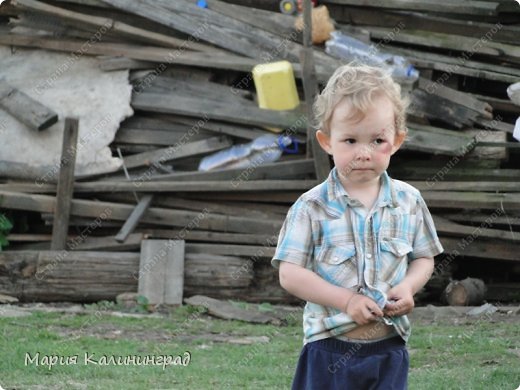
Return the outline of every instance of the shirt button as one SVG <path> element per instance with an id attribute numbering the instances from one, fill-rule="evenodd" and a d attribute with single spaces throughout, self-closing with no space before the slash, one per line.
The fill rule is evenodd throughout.
<path id="1" fill-rule="evenodd" d="M 365 255 L 367 256 L 366 257 L 369 259 L 373 258 L 371 257 L 373 256 L 369 253 Z"/>

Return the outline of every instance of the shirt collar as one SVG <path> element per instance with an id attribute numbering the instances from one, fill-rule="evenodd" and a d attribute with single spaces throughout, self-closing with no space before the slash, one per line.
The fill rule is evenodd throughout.
<path id="1" fill-rule="evenodd" d="M 344 188 L 339 179 L 336 166 L 331 171 L 327 179 L 327 192 L 329 200 L 335 200 L 338 198 L 345 197 L 347 204 L 353 206 L 360 205 L 360 202 L 353 198 L 351 198 Z M 384 171 L 381 176 L 381 187 L 378 198 L 377 203 L 379 207 L 389 206 L 394 208 L 398 207 L 397 199 L 393 183 L 386 171 Z"/>

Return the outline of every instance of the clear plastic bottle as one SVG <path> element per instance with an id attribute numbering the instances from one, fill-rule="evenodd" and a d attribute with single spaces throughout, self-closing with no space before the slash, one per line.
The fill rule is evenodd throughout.
<path id="1" fill-rule="evenodd" d="M 387 53 L 379 52 L 375 47 L 368 45 L 361 41 L 338 31 L 331 32 L 332 38 L 325 43 L 325 51 L 329 54 L 340 59 L 351 61 L 355 60 L 364 64 L 381 67 L 387 69 L 392 72 L 392 77 L 397 81 L 401 83 L 413 83 L 419 78 L 419 72 L 403 57 Z"/>
<path id="2" fill-rule="evenodd" d="M 229 148 L 205 157 L 201 161 L 198 168 L 199 171 L 207 171 L 217 169 L 240 168 L 244 168 L 261 165 L 267 163 L 277 161 L 281 156 L 284 151 L 289 151 L 285 148 L 295 141 L 292 137 L 282 135 L 278 136 L 273 134 L 265 134 L 246 144 L 235 145 Z"/>

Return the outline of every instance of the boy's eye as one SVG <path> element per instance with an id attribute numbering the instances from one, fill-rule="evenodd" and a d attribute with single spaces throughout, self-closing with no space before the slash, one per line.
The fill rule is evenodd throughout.
<path id="1" fill-rule="evenodd" d="M 384 143 L 385 141 L 385 140 L 381 138 L 378 138 L 374 140 L 374 144 L 378 145 Z"/>
<path id="2" fill-rule="evenodd" d="M 347 138 L 349 139 L 345 139 L 344 143 L 345 142 L 348 144 L 353 144 L 357 141 L 356 140 L 352 138 Z"/>

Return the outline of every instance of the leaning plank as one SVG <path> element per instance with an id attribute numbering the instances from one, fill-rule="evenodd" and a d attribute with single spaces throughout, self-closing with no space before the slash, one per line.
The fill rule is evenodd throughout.
<path id="1" fill-rule="evenodd" d="M 430 93 L 432 93 L 477 112 L 484 117 L 491 119 L 493 118 L 492 111 L 492 107 L 488 104 L 480 101 L 469 94 L 447 87 L 439 82 L 434 82 L 421 77 L 420 76 L 418 85 L 418 87 Z"/>
<path id="2" fill-rule="evenodd" d="M 191 50 L 199 50 L 203 51 L 206 48 L 193 41 L 190 45 L 186 45 L 184 40 L 139 28 L 108 18 L 84 14 L 72 11 L 33 0 L 14 0 L 10 3 L 18 9 L 31 11 L 48 16 L 58 17 L 60 21 L 74 27 L 83 26 L 100 29 L 100 31 L 107 31 L 119 34 L 124 37 L 161 46 L 180 48 Z"/>
<path id="3" fill-rule="evenodd" d="M 252 220 L 247 217 L 233 217 L 202 212 L 196 212 L 158 208 L 150 208 L 142 218 L 142 222 L 150 223 L 165 226 L 181 227 L 188 230 L 195 229 L 234 232 L 264 233 L 271 234 L 281 228 L 282 221 L 274 221 Z M 131 213 L 134 207 L 130 205 L 76 199 L 72 201 L 71 215 L 99 218 L 103 220 L 114 220 L 125 221 Z M 54 209 L 56 200 L 54 196 L 22 194 L 5 191 L 0 191 L 0 207 L 27 211 L 50 212 Z"/>
<path id="4" fill-rule="evenodd" d="M 231 140 L 227 137 L 223 136 L 217 137 L 212 137 L 207 139 L 191 142 L 185 142 L 190 139 L 188 135 L 184 140 L 170 147 L 159 149 L 155 151 L 145 152 L 125 157 L 124 160 L 124 166 L 128 169 L 144 166 L 152 165 L 155 163 L 162 163 L 178 159 L 221 150 L 231 146 L 232 144 Z"/>
<path id="5" fill-rule="evenodd" d="M 124 0 L 102 0 L 106 3 L 114 7 L 146 18 L 189 35 L 192 39 L 200 39 L 240 54 L 255 58 L 261 56 L 261 50 L 254 46 L 249 42 L 236 36 L 229 31 L 226 31 L 217 27 L 211 23 L 205 22 L 202 26 L 198 23 L 194 23 L 189 16 L 169 9 L 166 5 L 159 1 L 152 2 L 145 0 L 139 2 L 128 2 Z M 197 10 L 202 13 L 204 10 L 200 8 Z"/>
<path id="6" fill-rule="evenodd" d="M 125 222 L 123 226 L 117 234 L 115 240 L 119 242 L 125 242 L 128 237 L 134 230 L 138 224 L 141 218 L 144 214 L 150 205 L 154 196 L 150 194 L 145 194 L 139 201 L 139 202 L 129 217 Z"/>
<path id="7" fill-rule="evenodd" d="M 18 89 L 12 86 L 2 78 L 0 78 L 0 108 L 5 110 L 18 120 L 23 123 L 31 129 L 38 131 L 47 129 L 58 121 L 58 114 L 51 109 L 45 106 Z"/>
<path id="8" fill-rule="evenodd" d="M 146 111 L 191 116 L 200 117 L 205 115 L 211 119 L 221 120 L 248 125 L 269 126 L 288 128 L 294 131 L 305 129 L 307 121 L 305 115 L 297 110 L 289 111 L 285 111 L 267 110 L 244 105 L 243 106 L 235 105 L 231 106 L 228 104 L 211 100 L 203 100 L 182 95 L 169 93 L 169 94 L 141 93 L 133 96 L 132 105 L 135 109 Z"/>
<path id="9" fill-rule="evenodd" d="M 183 301 L 189 305 L 198 306 L 202 306 L 208 309 L 208 313 L 217 317 L 230 320 L 238 320 L 247 322 L 267 324 L 268 323 L 278 325 L 282 322 L 278 318 L 256 310 L 240 308 L 233 305 L 232 303 L 211 298 L 206 296 L 197 295 L 186 299 Z"/>
<path id="10" fill-rule="evenodd" d="M 128 44 L 98 42 L 85 49 L 85 41 L 79 40 L 50 38 L 16 34 L 0 34 L 0 44 L 9 46 L 32 47 L 65 52 L 80 52 L 85 55 L 98 55 L 126 57 L 131 59 L 147 61 L 164 64 L 174 64 L 205 68 L 233 70 L 249 72 L 258 64 L 258 60 L 230 54 L 199 52 L 182 52 L 178 55 L 172 53 L 171 49 Z M 319 81 L 327 81 L 332 73 L 331 66 L 325 66 L 317 63 L 317 77 Z M 300 78 L 301 66 L 297 63 L 292 63 L 296 77 Z"/>
<path id="11" fill-rule="evenodd" d="M 408 128 L 408 132 L 406 140 L 401 149 L 418 151 L 441 155 L 457 156 L 461 156 L 467 153 L 475 147 L 475 140 L 473 136 L 459 132 L 423 125 L 413 123 L 409 123 Z"/>
<path id="12" fill-rule="evenodd" d="M 69 221 L 71 205 L 71 201 L 73 197 L 74 175 L 76 159 L 77 145 L 79 130 L 79 120 L 76 118 L 66 118 L 64 130 L 59 177 L 57 188 L 56 207 L 54 213 L 54 221 L 52 235 L 51 250 L 62 250 L 66 248 L 67 237 L 69 228 Z"/>

